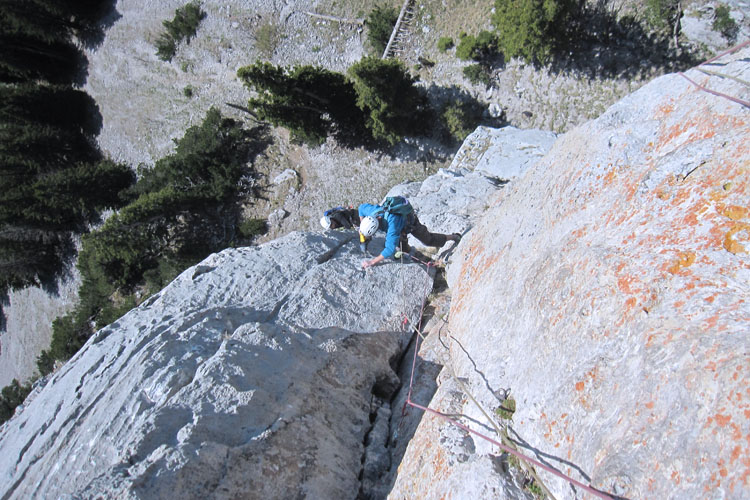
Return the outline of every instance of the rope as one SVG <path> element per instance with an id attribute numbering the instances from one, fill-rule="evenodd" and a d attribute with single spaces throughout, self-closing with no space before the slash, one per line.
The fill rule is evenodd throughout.
<path id="1" fill-rule="evenodd" d="M 706 87 L 697 83 L 681 72 L 677 73 L 699 89 L 713 95 L 725 98 L 748 108 L 750 108 L 750 102 L 716 91 L 709 89 Z M 700 66 L 711 63 L 728 54 L 738 51 L 746 46 L 750 45 L 750 39 L 729 49 L 698 65 L 697 69 L 703 71 Z"/>
<path id="2" fill-rule="evenodd" d="M 425 338 L 421 332 L 423 315 L 426 304 L 427 294 L 426 290 L 419 315 L 418 328 L 405 317 L 403 324 L 410 323 L 416 334 L 413 360 L 407 397 L 402 410 L 402 416 L 406 414 L 406 407 L 410 406 L 434 415 L 460 428 L 497 446 L 504 451 L 526 462 L 534 465 L 600 498 L 607 500 L 614 500 L 611 496 L 582 483 L 571 477 L 531 457 L 525 455 L 479 432 L 474 430 L 445 414 L 421 405 L 412 401 L 414 378 L 417 362 L 417 354 L 419 350 L 419 340 Z M 493 425 L 497 431 L 497 426 L 475 399 L 469 395 L 485 416 Z M 449 366 L 454 377 L 458 382 L 458 377 L 453 371 L 452 366 Z M 464 392 L 468 393 L 465 386 L 461 383 Z"/>

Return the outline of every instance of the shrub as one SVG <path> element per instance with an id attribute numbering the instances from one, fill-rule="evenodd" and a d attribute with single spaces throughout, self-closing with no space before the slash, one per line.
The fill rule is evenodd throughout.
<path id="1" fill-rule="evenodd" d="M 479 64 L 473 64 L 463 68 L 463 75 L 474 85 L 483 84 L 487 87 L 489 87 L 491 83 L 491 76 L 489 70 L 485 65 Z"/>
<path id="2" fill-rule="evenodd" d="M 670 31 L 677 20 L 679 0 L 646 0 L 646 21 L 655 29 L 661 31 Z"/>
<path id="3" fill-rule="evenodd" d="M 498 41 L 496 35 L 488 31 L 483 30 L 475 37 L 471 35 L 467 35 L 462 37 L 456 50 L 456 57 L 463 60 L 485 61 L 497 53 L 497 45 Z"/>
<path id="4" fill-rule="evenodd" d="M 442 52 L 445 52 L 454 47 L 454 42 L 452 38 L 450 37 L 442 37 L 438 40 L 437 45 L 438 49 Z"/>
<path id="5" fill-rule="evenodd" d="M 12 417 L 16 407 L 22 404 L 26 397 L 31 392 L 31 386 L 29 385 L 21 386 L 17 379 L 13 379 L 10 385 L 3 388 L 0 398 L 0 425 Z"/>
<path id="6" fill-rule="evenodd" d="M 398 12 L 394 7 L 377 6 L 367 15 L 366 24 L 368 28 L 368 33 L 367 38 L 377 55 L 381 55 L 384 52 L 393 30 L 398 19 Z"/>
<path id="7" fill-rule="evenodd" d="M 579 3 L 575 0 L 495 0 L 495 12 L 491 19 L 496 29 L 499 48 L 507 58 L 521 57 L 529 62 L 538 61 L 543 62 L 547 60 L 556 46 L 562 41 L 565 35 L 565 26 L 576 11 Z"/>
<path id="8" fill-rule="evenodd" d="M 246 238 L 251 238 L 255 236 L 265 234 L 267 231 L 267 224 L 265 220 L 256 218 L 252 218 L 250 219 L 246 219 L 240 222 L 238 229 L 241 237 Z"/>
<path id="9" fill-rule="evenodd" d="M 162 23 L 166 30 L 159 37 L 156 43 L 159 58 L 166 61 L 171 61 L 176 52 L 176 45 L 183 40 L 189 43 L 190 39 L 195 36 L 198 27 L 200 23 L 205 17 L 206 13 L 201 10 L 200 5 L 196 2 L 192 2 L 176 10 L 174 18 L 170 21 L 166 20 Z"/>
<path id="10" fill-rule="evenodd" d="M 724 4 L 721 4 L 715 8 L 714 19 L 712 26 L 712 29 L 720 33 L 728 40 L 732 42 L 736 39 L 739 29 L 735 21 L 730 15 L 730 7 Z"/>
<path id="11" fill-rule="evenodd" d="M 470 133 L 474 131 L 480 122 L 483 111 L 482 105 L 475 101 L 461 101 L 455 100 L 444 107 L 441 116 L 444 126 L 448 134 L 456 141 L 463 141 Z"/>
<path id="12" fill-rule="evenodd" d="M 256 30 L 255 35 L 256 48 L 263 57 L 267 58 L 271 58 L 279 42 L 279 31 L 277 26 L 272 23 L 267 23 L 262 25 Z"/>

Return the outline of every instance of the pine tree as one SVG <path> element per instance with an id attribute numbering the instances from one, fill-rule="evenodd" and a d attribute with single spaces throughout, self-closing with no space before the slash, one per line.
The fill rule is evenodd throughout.
<path id="1" fill-rule="evenodd" d="M 492 17 L 492 22 L 496 29 L 500 49 L 507 58 L 520 57 L 530 62 L 536 61 L 543 62 L 547 60 L 556 46 L 563 38 L 568 21 L 578 7 L 578 2 L 574 0 L 495 0 L 495 12 Z"/>
<path id="2" fill-rule="evenodd" d="M 259 94 L 257 98 L 250 99 L 249 106 L 257 113 L 260 118 L 289 129 L 294 139 L 310 144 L 320 144 L 331 134 L 342 142 L 347 142 L 361 138 L 364 132 L 364 116 L 356 106 L 354 88 L 344 75 L 318 67 L 308 66 L 300 66 L 290 70 L 264 62 L 259 62 L 254 65 L 241 68 L 237 74 L 247 87 Z"/>
<path id="3" fill-rule="evenodd" d="M 427 99 L 415 85 L 414 80 L 400 61 L 393 59 L 384 60 L 374 57 L 367 57 L 349 68 L 348 74 L 354 86 L 357 106 L 368 115 L 367 126 L 375 140 L 385 140 L 392 145 L 408 135 L 418 135 L 425 132 L 431 119 L 431 113 Z"/>

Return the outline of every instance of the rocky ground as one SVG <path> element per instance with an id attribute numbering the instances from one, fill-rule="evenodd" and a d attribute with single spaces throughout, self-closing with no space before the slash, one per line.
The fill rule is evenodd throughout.
<path id="1" fill-rule="evenodd" d="M 252 0 L 202 1 L 202 8 L 207 14 L 193 41 L 180 46 L 172 62 L 158 60 L 154 43 L 163 30 L 162 21 L 170 19 L 185 0 L 119 0 L 112 6 L 102 41 L 85 48 L 89 62 L 84 87 L 97 101 L 103 119 L 99 145 L 109 156 L 132 166 L 149 165 L 170 152 L 187 127 L 200 123 L 210 106 L 218 106 L 224 114 L 244 119 L 248 116 L 226 104 L 245 104 L 249 94 L 236 77 L 236 69 L 260 59 L 282 65 L 317 64 L 340 72 L 369 52 L 364 29 L 356 22 L 324 20 L 315 13 L 350 20 L 363 19 L 377 2 L 370 0 Z M 408 38 L 399 55 L 436 100 L 459 94 L 475 97 L 513 126 L 563 132 L 598 115 L 607 107 L 656 76 L 679 65 L 672 60 L 657 57 L 659 46 L 633 31 L 624 31 L 616 21 L 621 15 L 643 11 L 631 2 L 607 2 L 587 23 L 609 33 L 596 36 L 609 42 L 580 44 L 567 60 L 540 69 L 517 61 L 498 61 L 493 72 L 493 84 L 489 89 L 472 85 L 461 75 L 464 64 L 452 52 L 442 53 L 436 48 L 437 38 L 490 29 L 491 0 L 425 0 L 417 2 Z M 331 142 L 315 149 L 290 144 L 284 130 L 274 130 L 275 142 L 256 164 L 265 199 L 247 201 L 246 215 L 269 219 L 267 240 L 295 229 L 315 229 L 320 211 L 333 205 L 378 200 L 395 184 L 408 180 L 418 180 L 448 164 L 457 148 L 428 140 L 407 142 L 391 151 L 374 154 L 361 149 L 344 149 Z M 22 321 L 12 328 L 8 320 L 0 354 L 0 386 L 15 377 L 26 379 L 34 372 L 36 353 L 49 344 L 49 328 Z M 717 1 L 684 4 L 683 31 L 706 51 L 718 51 L 730 43 L 709 28 Z M 731 0 L 732 15 L 741 28 L 738 39 L 747 39 L 750 33 L 750 8 L 745 1 Z M 11 310 L 24 300 L 13 293 L 4 304 L 4 317 L 27 316 Z M 19 363 L 8 361 L 13 337 L 25 339 Z M 62 313 L 71 302 L 51 296 L 56 313 Z M 46 311 L 45 298 L 32 298 L 33 308 Z M 400 0 L 386 2 L 400 9 Z M 488 124 L 500 124 L 488 116 Z"/>

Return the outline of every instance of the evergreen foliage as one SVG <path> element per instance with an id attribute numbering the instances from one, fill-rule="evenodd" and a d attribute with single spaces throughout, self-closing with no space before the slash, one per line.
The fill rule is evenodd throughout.
<path id="1" fill-rule="evenodd" d="M 489 87 L 491 83 L 491 76 L 489 68 L 483 64 L 473 64 L 463 68 L 463 74 L 473 85 L 482 84 L 486 87 Z"/>
<path id="2" fill-rule="evenodd" d="M 103 159 L 94 144 L 94 137 L 98 132 L 96 103 L 87 94 L 70 86 L 82 71 L 86 59 L 72 40 L 73 36 L 81 37 L 93 29 L 102 11 L 112 3 L 107 0 L 0 0 L 0 159 L 0 291 L 51 281 L 57 276 L 66 258 L 75 254 L 72 233 L 84 231 L 86 224 L 97 219 L 100 209 L 118 206 L 120 192 L 135 180 L 129 168 Z M 15 381 L 3 389 L 0 401 L 0 421 L 7 420 L 31 388 Z M 52 344 L 51 351 L 71 353 L 83 341 L 68 333 L 65 342 Z M 43 373 L 51 371 L 55 359 L 45 351 L 38 361 Z M 61 319 L 58 329 L 65 330 L 69 325 Z"/>
<path id="3" fill-rule="evenodd" d="M 200 7 L 200 4 L 196 2 L 191 2 L 176 10 L 174 18 L 170 21 L 166 20 L 162 23 L 166 31 L 160 34 L 156 44 L 157 48 L 157 54 L 163 61 L 171 61 L 176 52 L 177 44 L 184 40 L 188 43 L 195 35 L 201 21 L 205 18 L 206 14 Z"/>
<path id="4" fill-rule="evenodd" d="M 454 42 L 452 38 L 450 37 L 442 37 L 438 39 L 437 45 L 438 49 L 442 52 L 445 52 L 454 47 Z"/>
<path id="5" fill-rule="evenodd" d="M 565 35 L 565 28 L 572 15 L 577 11 L 579 3 L 575 0 L 495 0 L 495 12 L 491 18 L 496 30 L 499 48 L 507 58 L 520 57 L 529 62 L 543 62 L 547 60 L 553 51 L 563 39 Z"/>
<path id="6" fill-rule="evenodd" d="M 348 74 L 354 86 L 357 106 L 367 114 L 367 126 L 374 139 L 386 141 L 392 145 L 409 135 L 420 135 L 426 131 L 430 118 L 430 108 L 427 99 L 415 85 L 415 80 L 400 61 L 393 59 L 382 60 L 376 57 L 367 57 L 349 68 Z"/>
<path id="7" fill-rule="evenodd" d="M 443 107 L 441 117 L 446 130 L 449 135 L 454 141 L 461 142 L 472 132 L 476 129 L 481 120 L 483 109 L 481 105 L 475 101 L 465 101 L 455 100 Z"/>
<path id="8" fill-rule="evenodd" d="M 736 40 L 739 29 L 736 22 L 730 15 L 730 9 L 728 5 L 724 4 L 720 4 L 715 8 L 714 19 L 712 25 L 712 29 L 720 33 L 728 40 L 732 42 Z"/>
<path id="9" fill-rule="evenodd" d="M 380 6 L 376 6 L 368 15 L 365 22 L 368 29 L 367 38 L 376 55 L 380 56 L 384 52 L 396 23 L 398 19 L 398 12 L 394 7 Z"/>
<path id="10" fill-rule="evenodd" d="M 76 352 L 97 328 L 103 327 L 137 305 L 136 292 L 140 291 L 140 296 L 157 291 L 186 268 L 213 252 L 228 246 L 237 230 L 236 199 L 241 177 L 247 173 L 247 163 L 251 154 L 259 151 L 264 139 L 258 130 L 246 131 L 239 122 L 224 117 L 213 107 L 200 125 L 189 128 L 177 145 L 174 153 L 157 161 L 153 168 L 139 170 L 140 179 L 128 192 L 130 203 L 108 219 L 100 229 L 84 236 L 78 262 L 82 282 L 79 292 L 79 304 L 73 312 L 53 322 L 53 335 L 50 347 L 36 359 L 40 372 L 45 373 L 52 369 L 55 360 L 66 360 Z M 221 226 L 228 219 L 229 226 Z"/>
<path id="11" fill-rule="evenodd" d="M 679 0 L 646 0 L 646 18 L 648 23 L 655 29 L 662 32 L 671 33 L 674 26 L 678 19 L 679 11 L 678 13 Z"/>
<path id="12" fill-rule="evenodd" d="M 356 106 L 356 97 L 353 86 L 344 75 L 320 67 L 306 66 L 299 66 L 290 70 L 264 62 L 258 62 L 253 65 L 240 68 L 237 75 L 248 88 L 257 92 L 258 96 L 249 100 L 249 107 L 263 120 L 289 129 L 294 141 L 313 145 L 322 144 L 330 134 L 345 144 L 365 134 L 365 116 Z"/>
<path id="13" fill-rule="evenodd" d="M 3 388 L 0 397 L 0 425 L 12 417 L 16 407 L 23 403 L 26 397 L 31 392 L 31 386 L 27 385 L 23 386 L 14 378 L 11 384 Z"/>
<path id="14" fill-rule="evenodd" d="M 463 60 L 485 61 L 497 54 L 497 48 L 498 40 L 495 34 L 486 30 L 482 30 L 476 37 L 469 35 L 462 36 L 456 50 L 456 57 Z"/>

